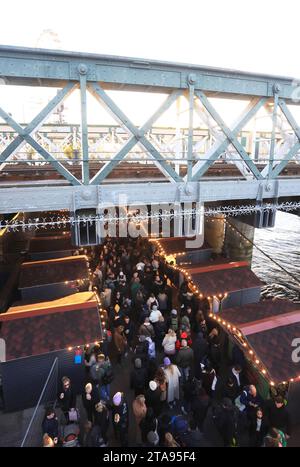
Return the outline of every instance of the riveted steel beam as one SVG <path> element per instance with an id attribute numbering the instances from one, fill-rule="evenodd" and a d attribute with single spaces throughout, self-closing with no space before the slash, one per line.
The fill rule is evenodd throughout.
<path id="1" fill-rule="evenodd" d="M 125 200 L 128 205 L 138 205 L 172 203 L 184 202 L 188 203 L 195 202 L 206 203 L 239 200 L 256 200 L 259 193 L 263 192 L 263 198 L 282 197 L 294 197 L 299 199 L 299 181 L 295 179 L 280 179 L 276 180 L 265 181 L 253 180 L 249 181 L 239 180 L 207 180 L 199 182 L 189 182 L 188 187 L 183 183 L 173 184 L 168 182 L 150 183 L 123 183 L 102 185 L 74 186 L 40 186 L 21 188 L 0 188 L 0 213 L 9 213 L 21 211 L 28 212 L 34 212 L 67 209 L 72 210 L 75 197 L 76 197 L 76 209 L 93 208 L 100 208 L 112 206 L 124 205 Z"/>
<path id="2" fill-rule="evenodd" d="M 150 92 L 175 89 L 188 89 L 188 78 L 191 73 L 195 75 L 195 89 L 200 89 L 209 95 L 218 93 L 218 97 L 227 96 L 258 96 L 273 97 L 273 85 L 277 82 L 280 86 L 279 98 L 292 99 L 295 90 L 293 78 L 252 73 L 190 64 L 175 63 L 153 60 L 53 50 L 46 50 L 6 46 L 0 46 L 0 76 L 8 83 L 22 85 L 35 85 L 35 84 L 61 87 L 64 82 L 78 79 L 78 67 L 81 63 L 88 67 L 87 81 L 98 81 L 107 89 L 121 89 L 146 90 Z"/>

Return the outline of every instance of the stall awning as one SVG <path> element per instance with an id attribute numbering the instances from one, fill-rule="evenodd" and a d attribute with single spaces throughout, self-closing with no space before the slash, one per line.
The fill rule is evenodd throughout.
<path id="1" fill-rule="evenodd" d="M 237 340 L 241 345 L 247 357 L 251 359 L 254 365 L 271 381 L 275 383 L 286 382 L 300 378 L 300 363 L 294 360 L 293 353 L 296 349 L 295 340 L 300 337 L 300 306 L 287 300 L 278 300 L 266 300 L 256 304 L 246 305 L 237 309 L 229 309 L 220 313 L 220 324 L 228 332 L 238 337 L 237 332 L 241 332 L 241 338 Z M 238 331 L 233 331 L 236 327 Z"/>
<path id="2" fill-rule="evenodd" d="M 78 256 L 70 256 L 62 258 L 28 262 L 22 264 L 21 269 L 19 284 L 20 289 L 48 284 L 60 283 L 68 281 L 74 281 L 88 278 L 89 273 L 88 268 L 88 258 L 82 254 Z"/>
<path id="3" fill-rule="evenodd" d="M 0 334 L 0 338 L 5 341 L 6 351 L 6 361 L 24 357 L 42 354 L 57 350 L 83 345 L 102 339 L 98 303 L 96 298 L 92 292 L 82 292 L 57 300 L 37 304 L 14 307 L 10 308 L 7 313 L 0 316 L 2 322 Z"/>

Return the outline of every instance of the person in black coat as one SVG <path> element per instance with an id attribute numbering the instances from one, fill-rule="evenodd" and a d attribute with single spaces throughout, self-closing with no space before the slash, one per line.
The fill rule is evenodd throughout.
<path id="1" fill-rule="evenodd" d="M 127 340 L 130 350 L 131 350 L 133 346 L 133 342 L 135 333 L 135 328 L 129 316 L 124 316 L 124 334 Z"/>
<path id="2" fill-rule="evenodd" d="M 148 371 L 146 367 L 142 365 L 142 361 L 140 358 L 136 358 L 134 362 L 135 367 L 130 376 L 130 388 L 134 390 L 135 394 L 135 398 L 136 397 L 141 394 L 145 394 L 145 391 L 148 380 Z"/>
<path id="3" fill-rule="evenodd" d="M 120 442 L 122 448 L 128 446 L 128 436 L 129 418 L 128 405 L 123 393 L 117 392 L 113 398 L 113 404 L 111 405 L 112 421 L 115 436 L 116 440 Z"/>
<path id="4" fill-rule="evenodd" d="M 197 379 L 201 379 L 201 368 L 200 363 L 202 363 L 204 358 L 207 356 L 209 348 L 208 344 L 206 340 L 201 332 L 199 332 L 196 336 L 196 337 L 193 341 L 192 348 L 194 352 L 194 368 L 195 376 Z"/>
<path id="5" fill-rule="evenodd" d="M 146 416 L 143 418 L 139 425 L 141 432 L 142 443 L 147 443 L 147 437 L 148 433 L 152 431 L 156 431 L 157 425 L 158 427 L 158 422 L 156 418 L 155 414 L 152 408 L 150 406 L 147 410 Z"/>
<path id="6" fill-rule="evenodd" d="M 95 405 L 100 401 L 100 397 L 99 393 L 96 388 L 91 384 L 93 383 L 87 383 L 85 387 L 85 391 L 82 395 L 82 402 L 87 414 L 87 420 L 93 423 Z"/>
<path id="7" fill-rule="evenodd" d="M 215 408 L 214 413 L 214 421 L 215 425 L 219 432 L 219 433 L 223 440 L 224 446 L 227 447 L 237 446 L 240 433 L 240 428 L 239 423 L 240 413 L 238 408 L 233 405 L 230 399 L 225 398 L 220 405 Z"/>
<path id="8" fill-rule="evenodd" d="M 197 392 L 197 393 L 196 397 L 192 400 L 191 409 L 196 426 L 201 432 L 202 430 L 203 424 L 207 414 L 208 408 L 210 406 L 211 400 L 210 398 L 204 389 L 205 388 L 200 388 Z"/>
<path id="9" fill-rule="evenodd" d="M 235 382 L 232 377 L 228 377 L 222 389 L 222 397 L 225 398 L 229 398 L 233 403 L 237 397 L 239 393 L 237 390 L 237 388 Z"/>
<path id="10" fill-rule="evenodd" d="M 166 327 L 166 323 L 164 318 L 162 315 L 159 319 L 159 320 L 155 325 L 155 341 L 157 348 L 158 351 L 162 351 L 162 342 L 164 338 L 167 331 Z"/>
<path id="11" fill-rule="evenodd" d="M 62 388 L 58 395 L 58 399 L 60 407 L 65 416 L 67 423 L 69 422 L 69 413 L 70 409 L 75 408 L 76 408 L 76 395 L 73 391 L 71 384 L 71 380 L 67 377 L 64 376 L 62 379 Z"/>
<path id="12" fill-rule="evenodd" d="M 266 413 L 271 427 L 281 430 L 288 438 L 291 436 L 291 431 L 290 416 L 286 407 L 284 404 L 284 400 L 282 396 L 276 396 L 274 400 L 268 401 L 266 405 Z"/>
<path id="13" fill-rule="evenodd" d="M 58 426 L 58 420 L 56 416 L 55 412 L 52 407 L 50 407 L 46 409 L 46 411 L 44 419 L 42 423 L 42 428 L 43 434 L 48 434 L 49 437 L 51 437 L 55 444 L 58 442 L 59 427 Z"/>
<path id="14" fill-rule="evenodd" d="M 96 404 L 95 404 L 94 425 L 100 427 L 102 437 L 105 443 L 107 443 L 108 439 L 107 433 L 108 435 L 109 421 L 109 411 L 103 401 L 101 401 Z"/>
<path id="15" fill-rule="evenodd" d="M 153 410 L 155 416 L 157 417 L 161 414 L 162 404 L 160 399 L 161 395 L 161 391 L 156 382 L 154 381 L 150 381 L 149 384 L 149 389 L 147 390 L 145 395 L 147 407 L 151 407 Z"/>
<path id="16" fill-rule="evenodd" d="M 269 430 L 269 423 L 261 408 L 258 408 L 254 416 L 250 418 L 249 429 L 249 433 L 250 441 L 249 443 L 251 447 L 263 447 L 264 439 L 267 434 Z"/>
<path id="17" fill-rule="evenodd" d="M 244 387 L 246 386 L 247 382 L 245 378 L 244 377 L 242 369 L 240 365 L 236 364 L 229 370 L 228 375 L 228 379 L 232 380 L 234 384 L 235 394 L 235 398 L 239 396 L 241 393 Z"/>

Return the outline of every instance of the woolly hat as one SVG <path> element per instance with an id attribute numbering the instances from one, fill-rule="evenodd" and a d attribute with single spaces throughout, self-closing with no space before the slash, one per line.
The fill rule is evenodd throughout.
<path id="1" fill-rule="evenodd" d="M 113 402 L 115 406 L 116 406 L 120 405 L 122 398 L 122 394 L 121 392 L 117 392 L 114 396 L 113 398 Z"/>
<path id="2" fill-rule="evenodd" d="M 181 337 L 183 339 L 187 339 L 188 337 L 187 333 L 186 332 L 182 332 Z"/>
<path id="3" fill-rule="evenodd" d="M 157 388 L 157 383 L 154 381 L 150 381 L 149 384 L 149 388 L 153 391 L 155 391 Z"/>
<path id="4" fill-rule="evenodd" d="M 169 358 L 167 357 L 165 357 L 163 361 L 164 365 L 166 366 L 171 365 L 171 362 Z"/>
<path id="5" fill-rule="evenodd" d="M 171 312 L 171 314 L 176 315 L 177 315 L 177 310 L 175 309 L 174 308 Z"/>

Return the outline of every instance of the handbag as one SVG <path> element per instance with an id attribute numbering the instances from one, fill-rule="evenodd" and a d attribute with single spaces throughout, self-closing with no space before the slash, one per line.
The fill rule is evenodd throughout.
<path id="1" fill-rule="evenodd" d="M 68 413 L 69 421 L 71 422 L 75 422 L 75 423 L 79 422 L 79 413 L 77 409 L 75 408 L 71 408 L 73 409 L 70 409 Z"/>

